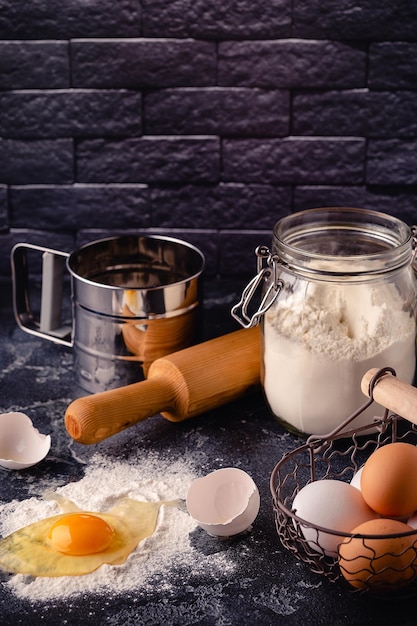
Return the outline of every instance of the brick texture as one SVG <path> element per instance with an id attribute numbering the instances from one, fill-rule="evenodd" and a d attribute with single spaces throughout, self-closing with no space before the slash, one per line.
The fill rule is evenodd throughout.
<path id="1" fill-rule="evenodd" d="M 282 40 L 278 41 L 222 42 L 219 46 L 219 81 L 221 85 L 261 87 L 270 89 L 278 88 L 345 87 L 361 87 L 365 85 L 366 55 L 362 49 L 339 42 L 318 41 Z"/>
<path id="2" fill-rule="evenodd" d="M 202 248 L 207 260 L 207 273 L 222 276 L 251 276 L 256 269 L 255 246 L 270 243 L 275 222 L 291 212 L 319 206 L 351 205 L 388 212 L 412 225 L 417 223 L 417 3 L 407 0 L 394 3 L 387 0 L 263 0 L 118 0 L 34 0 L 28 3 L 0 0 L 0 275 L 10 275 L 10 251 L 15 242 L 26 241 L 68 251 L 91 240 L 123 232 L 161 233 L 185 239 Z"/>
<path id="3" fill-rule="evenodd" d="M 97 91 L 85 90 L 27 90 L 23 91 L 11 91 L 0 93 L 0 107 L 4 112 L 0 119 L 0 136 L 5 137 L 50 138 L 63 137 L 80 137 L 133 136 L 141 134 L 141 95 L 135 92 L 108 90 Z"/>
<path id="4" fill-rule="evenodd" d="M 324 93 L 311 92 L 307 94 L 295 94 L 293 101 L 293 125 L 294 131 L 297 135 L 324 136 L 389 137 L 404 137 L 417 136 L 417 91 L 371 91 L 367 89 L 347 91 L 328 91 Z"/>
<path id="5" fill-rule="evenodd" d="M 178 86 L 199 86 L 210 85 L 215 82 L 216 61 L 215 44 L 201 41 L 165 39 L 138 39 L 126 41 L 122 40 L 75 40 L 71 43 L 72 79 L 74 86 L 92 88 L 156 88 Z"/>
<path id="6" fill-rule="evenodd" d="M 25 4 L 11 0 L 1 0 L 0 23 L 0 38 L 5 39 L 31 39 L 35 40 L 50 39 L 59 39 L 66 40 L 76 37 L 134 37 L 140 35 L 141 25 L 141 3 L 137 0 L 118 0 L 116 7 L 114 0 L 51 0 L 32 0 Z"/>
<path id="7" fill-rule="evenodd" d="M 0 89 L 5 90 L 28 89 L 68 89 L 70 85 L 70 76 L 68 43 L 64 41 L 32 41 L 0 41 Z"/>
<path id="8" fill-rule="evenodd" d="M 0 238 L 2 232 L 7 231 L 7 187 L 4 185 L 0 185 Z"/>
<path id="9" fill-rule="evenodd" d="M 417 4 L 412 0 L 400 0 L 396 2 L 391 2 L 376 0 L 337 0 L 295 0 L 294 5 L 293 23 L 298 36 L 331 39 L 376 41 L 391 40 L 398 40 L 415 41 L 415 26 L 417 18 Z"/>
<path id="10" fill-rule="evenodd" d="M 166 0 L 143 0 L 143 34 L 147 37 L 159 37 L 163 32 L 166 37 L 188 37 L 217 40 L 232 39 L 265 39 L 290 36 L 292 15 L 291 8 L 291 0 L 265 0 L 261 2 L 253 2 L 237 0 L 224 0 L 220 3 L 216 0 L 174 0 L 170 2 Z"/>
<path id="11" fill-rule="evenodd" d="M 369 54 L 369 86 L 373 89 L 385 89 L 392 90 L 417 89 L 417 43 L 389 42 L 371 44 Z"/>
<path id="12" fill-rule="evenodd" d="M 206 182 L 216 182 L 220 179 L 219 145 L 218 138 L 190 137 L 148 137 L 142 138 L 134 138 L 118 141 L 113 141 L 100 139 L 80 141 L 76 153 L 78 181 L 85 182 L 105 183 L 110 180 L 116 182 L 181 182 L 185 183 L 197 181 Z"/>
<path id="13" fill-rule="evenodd" d="M 74 182 L 74 152 L 72 139 L 41 140 L 31 139 L 26 140 L 16 139 L 0 139 L 0 183 L 17 184 L 45 183 L 54 184 L 65 184 Z"/>
<path id="14" fill-rule="evenodd" d="M 88 228 L 99 228 L 105 223 L 109 228 L 122 229 L 127 225 L 131 228 L 146 228 L 151 225 L 147 186 L 133 185 L 90 185 L 77 184 L 73 185 L 47 186 L 43 185 L 23 186 L 12 186 L 10 190 L 11 202 L 14 208 L 13 228 L 24 228 L 31 220 L 35 220 L 38 228 L 45 229 L 53 229 L 59 232 L 75 232 L 79 229 Z"/>
<path id="15" fill-rule="evenodd" d="M 405 140 L 391 139 L 389 140 L 374 140 L 369 142 L 367 164 L 367 178 L 371 184 L 377 185 L 386 184 L 398 185 L 411 184 L 417 185 L 417 140 Z"/>
<path id="16" fill-rule="evenodd" d="M 195 88 L 183 89 L 166 89 L 163 93 L 159 91 L 145 96 L 145 108 L 146 132 L 153 134 L 196 135 L 203 134 L 245 136 L 286 136 L 289 132 L 289 93 L 283 90 L 266 90 L 241 88 L 231 89 L 214 87 L 202 89 Z"/>
<path id="17" fill-rule="evenodd" d="M 296 138 L 298 139 L 268 140 L 261 141 L 257 139 L 241 140 L 225 140 L 223 149 L 225 158 L 224 176 L 229 180 L 235 181 L 243 176 L 249 182 L 266 182 L 280 184 L 314 183 L 323 184 L 324 180 L 336 184 L 344 183 L 356 184 L 363 182 L 364 176 L 363 165 L 365 149 L 365 144 L 363 140 L 351 139 L 316 139 L 312 140 Z"/>

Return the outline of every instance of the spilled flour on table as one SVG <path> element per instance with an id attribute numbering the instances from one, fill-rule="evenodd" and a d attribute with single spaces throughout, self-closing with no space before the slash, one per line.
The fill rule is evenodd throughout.
<path id="1" fill-rule="evenodd" d="M 16 596 L 35 602 L 87 594 L 115 595 L 140 590 L 151 590 L 157 578 L 158 589 L 164 588 L 168 593 L 173 583 L 169 572 L 183 572 L 203 573 L 217 577 L 233 571 L 234 564 L 223 551 L 205 556 L 194 548 L 190 540 L 190 534 L 197 529 L 197 525 L 185 511 L 166 506 L 161 506 L 155 533 L 140 543 L 124 564 L 116 566 L 104 565 L 92 573 L 81 576 L 47 577 L 35 578 L 19 574 L 13 575 L 5 584 Z M 102 455 L 96 454 L 90 459 L 85 475 L 80 481 L 60 487 L 56 491 L 72 501 L 81 508 L 94 512 L 103 512 L 110 508 L 123 496 L 142 501 L 154 501 L 184 499 L 191 483 L 196 477 L 191 464 L 181 458 L 175 462 L 165 461 L 155 454 L 139 460 L 134 465 L 121 461 L 109 461 Z M 38 520 L 61 512 L 56 502 L 33 497 L 20 502 L 16 501 L 0 505 L 0 533 L 3 537 Z"/>

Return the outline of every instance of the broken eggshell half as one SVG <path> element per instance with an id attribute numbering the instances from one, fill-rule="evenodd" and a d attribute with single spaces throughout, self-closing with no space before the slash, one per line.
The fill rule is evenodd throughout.
<path id="1" fill-rule="evenodd" d="M 238 468 L 223 468 L 214 471 L 203 477 L 196 479 L 189 488 L 186 499 L 186 503 L 189 514 L 199 526 L 212 536 L 229 537 L 241 533 L 249 528 L 257 516 L 260 506 L 260 498 L 258 489 L 252 478 L 245 472 Z"/>
<path id="2" fill-rule="evenodd" d="M 19 412 L 0 413 L 0 466 L 9 469 L 15 470 L 24 469 L 32 466 L 43 460 L 48 453 L 51 445 L 51 439 L 49 435 L 41 434 L 33 425 L 32 421 L 26 414 Z"/>

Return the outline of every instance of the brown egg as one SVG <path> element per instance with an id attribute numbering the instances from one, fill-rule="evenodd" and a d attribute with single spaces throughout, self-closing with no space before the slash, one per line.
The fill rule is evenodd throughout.
<path id="1" fill-rule="evenodd" d="M 387 444 L 377 449 L 368 459 L 363 467 L 361 479 L 361 488 L 362 496 L 370 507 L 381 515 L 388 517 L 404 517 L 409 515 L 417 509 L 417 447 L 411 444 L 402 442 L 396 442 Z"/>
<path id="2" fill-rule="evenodd" d="M 346 538 L 339 546 L 339 564 L 343 577 L 354 587 L 358 589 L 370 589 L 375 592 L 393 591 L 405 586 L 414 580 L 417 575 L 417 557 L 416 553 L 417 539 L 417 534 L 401 536 L 400 533 L 405 533 L 413 530 L 409 525 L 396 520 L 379 518 L 365 522 L 354 529 L 351 534 L 363 535 L 363 537 Z M 364 535 L 383 535 L 380 537 L 366 537 Z M 391 534 L 400 535 L 395 537 L 385 537 Z"/>

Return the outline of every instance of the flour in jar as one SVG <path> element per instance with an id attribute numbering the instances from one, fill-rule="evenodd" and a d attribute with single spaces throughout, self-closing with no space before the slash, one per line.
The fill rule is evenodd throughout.
<path id="1" fill-rule="evenodd" d="M 264 363 L 263 384 L 266 398 L 273 413 L 287 424 L 290 429 L 309 434 L 326 434 L 338 426 L 355 411 L 359 409 L 367 400 L 361 391 L 360 383 L 365 372 L 372 367 L 393 367 L 399 379 L 410 384 L 413 380 L 416 362 L 415 347 L 416 325 L 413 312 L 406 310 L 393 284 L 373 286 L 369 283 L 345 284 L 314 282 L 303 283 L 303 288 L 296 282 L 286 288 L 286 297 L 280 297 L 264 319 Z M 382 408 L 374 403 L 352 423 L 351 427 L 369 424 L 375 415 L 382 415 Z"/>

